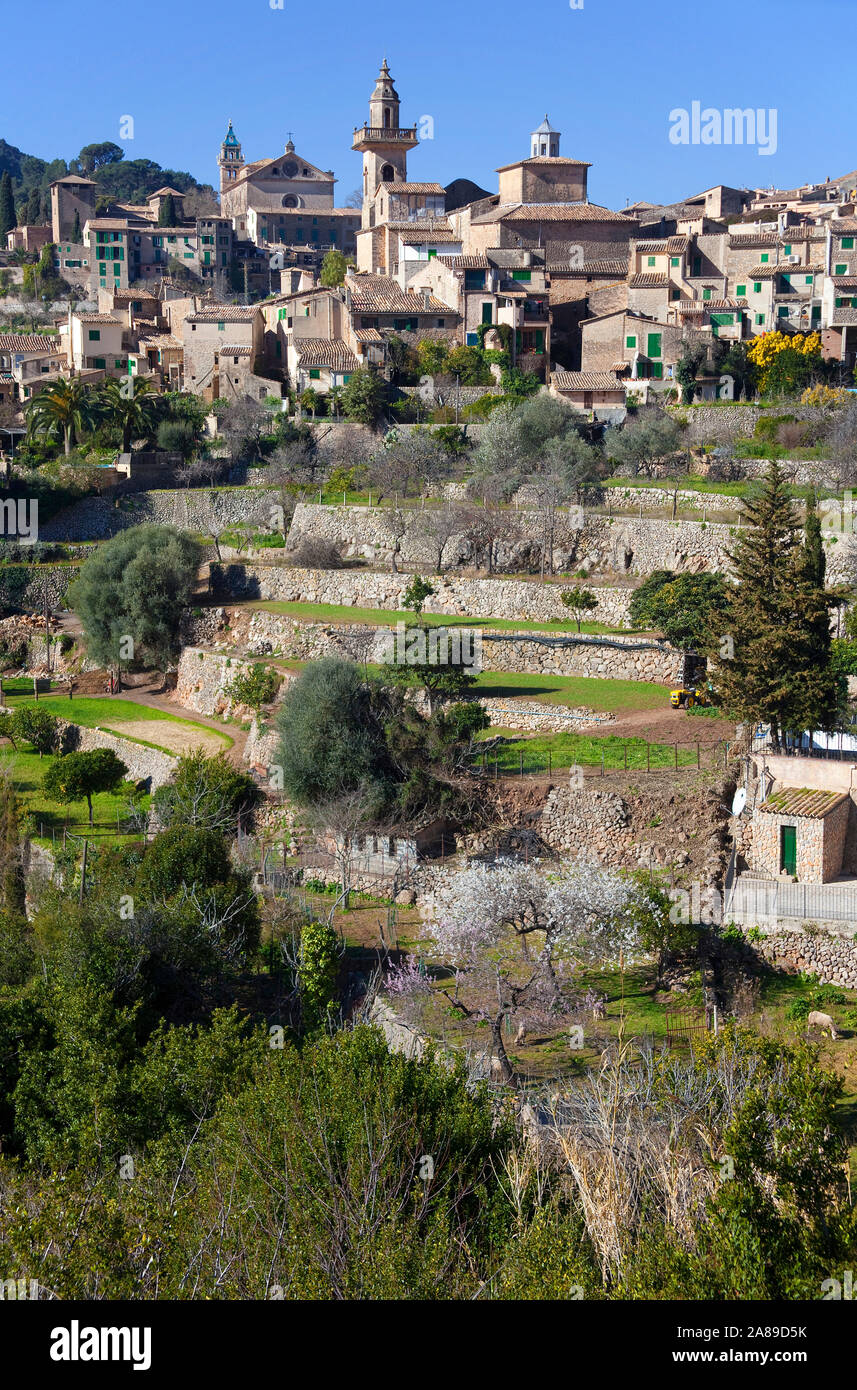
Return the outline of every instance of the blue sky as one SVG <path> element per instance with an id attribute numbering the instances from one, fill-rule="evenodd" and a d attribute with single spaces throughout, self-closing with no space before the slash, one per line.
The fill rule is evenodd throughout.
<path id="1" fill-rule="evenodd" d="M 147 157 L 215 183 L 217 151 L 231 116 L 248 160 L 279 154 L 290 130 L 300 154 L 337 174 L 337 203 L 360 183 L 360 158 L 350 150 L 352 128 L 365 120 L 375 75 L 385 52 L 401 97 L 403 125 L 431 116 L 435 136 L 410 155 L 410 176 L 445 183 L 466 176 L 495 192 L 496 167 L 528 153 L 528 135 L 547 111 L 562 135 L 562 153 L 591 162 L 589 197 L 616 208 L 644 197 L 652 201 L 679 199 L 715 183 L 790 186 L 857 168 L 852 79 L 846 69 L 857 27 L 855 0 L 813 0 L 811 7 L 789 0 L 719 0 L 717 6 L 679 9 L 625 0 L 585 0 L 574 10 L 567 0 L 495 1 L 439 0 L 422 7 L 273 0 L 155 0 L 87 12 L 91 35 L 69 23 L 67 5 L 43 0 L 36 12 L 23 5 L 7 6 L 2 27 L 7 58 L 0 93 L 0 136 L 40 157 L 73 157 L 84 143 L 109 139 L 122 143 L 128 158 Z M 669 142 L 670 111 L 701 106 L 777 109 L 777 152 L 768 157 L 747 146 L 675 145 Z M 134 116 L 135 139 L 118 139 L 123 115 Z"/>

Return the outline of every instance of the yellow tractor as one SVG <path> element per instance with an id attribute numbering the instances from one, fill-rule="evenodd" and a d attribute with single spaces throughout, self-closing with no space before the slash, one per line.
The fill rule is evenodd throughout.
<path id="1" fill-rule="evenodd" d="M 673 708 L 690 708 L 696 705 L 704 706 L 712 704 L 706 687 L 687 687 L 683 686 L 670 691 L 670 702 Z"/>

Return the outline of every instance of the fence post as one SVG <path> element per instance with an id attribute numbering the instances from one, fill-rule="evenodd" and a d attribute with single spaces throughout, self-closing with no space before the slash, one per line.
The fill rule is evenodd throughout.
<path id="1" fill-rule="evenodd" d="M 698 771 L 701 767 L 700 756 L 700 744 L 697 740 L 697 765 Z"/>
<path id="2" fill-rule="evenodd" d="M 548 774 L 550 778 L 552 775 L 552 754 L 550 750 L 548 752 Z"/>
<path id="3" fill-rule="evenodd" d="M 675 770 L 678 771 L 678 746 L 677 741 L 674 746 L 674 762 Z"/>
<path id="4" fill-rule="evenodd" d="M 605 755 L 602 749 L 601 760 L 601 776 L 603 779 L 604 773 L 604 767 Z"/>
<path id="5" fill-rule="evenodd" d="M 623 745 L 624 761 L 624 769 L 626 773 L 628 769 L 628 748 L 627 744 Z"/>
<path id="6" fill-rule="evenodd" d="M 521 750 L 519 754 L 520 764 L 520 776 L 523 777 L 524 773 L 524 768 L 523 751 Z"/>
<path id="7" fill-rule="evenodd" d="M 647 752 L 647 772 L 651 772 L 650 763 L 650 744 L 647 740 L 646 748 Z"/>

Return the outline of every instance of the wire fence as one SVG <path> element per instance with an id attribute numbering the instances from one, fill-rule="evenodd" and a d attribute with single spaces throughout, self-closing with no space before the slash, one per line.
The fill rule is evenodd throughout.
<path id="1" fill-rule="evenodd" d="M 570 753 L 556 754 L 552 750 L 528 749 L 526 739 L 501 745 L 476 755 L 476 771 L 493 780 L 512 777 L 552 777 L 579 771 L 588 778 L 638 771 L 645 774 L 727 768 L 730 744 L 727 740 L 655 743 L 644 740 L 618 741 L 599 748 L 596 740 L 588 740 L 586 735 L 580 735 L 580 749 L 576 758 Z"/>

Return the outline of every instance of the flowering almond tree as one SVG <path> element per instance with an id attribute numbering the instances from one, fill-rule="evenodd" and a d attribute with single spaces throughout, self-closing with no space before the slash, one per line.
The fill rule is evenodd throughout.
<path id="1" fill-rule="evenodd" d="M 468 1020 L 488 1022 L 502 1080 L 511 1082 L 514 1074 L 503 1044 L 502 1024 L 508 1014 L 530 1025 L 553 1024 L 568 1015 L 578 1003 L 569 992 L 576 971 L 582 964 L 618 960 L 621 951 L 626 959 L 639 951 L 638 923 L 640 918 L 638 887 L 616 872 L 591 863 L 575 863 L 554 874 L 509 860 L 492 865 L 474 865 L 460 872 L 437 890 L 432 903 L 432 935 L 436 952 L 455 973 L 454 989 L 440 989 Z"/>

